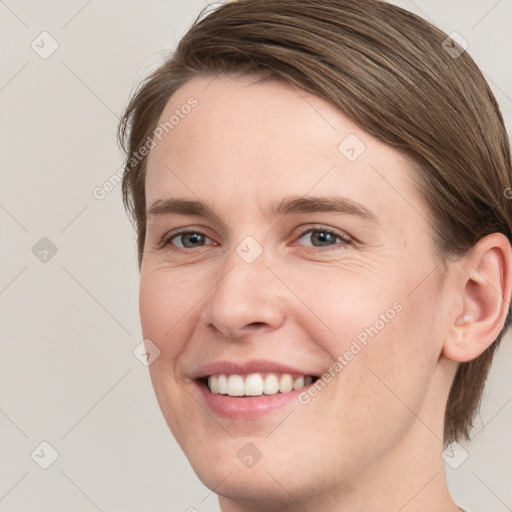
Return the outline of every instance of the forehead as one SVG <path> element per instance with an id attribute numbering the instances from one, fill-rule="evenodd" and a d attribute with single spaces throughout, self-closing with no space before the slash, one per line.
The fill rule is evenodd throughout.
<path id="1" fill-rule="evenodd" d="M 420 214 L 425 220 L 427 213 L 421 198 L 412 183 L 410 163 L 402 154 L 372 137 L 325 100 L 283 82 L 271 81 L 256 83 L 246 80 L 218 76 L 192 79 L 172 96 L 158 121 L 161 132 L 148 158 L 146 185 L 146 203 L 148 207 L 157 200 L 178 195 L 202 200 L 221 208 L 234 203 L 245 211 L 261 210 L 287 196 L 341 194 L 367 206 L 380 215 L 387 214 L 387 221 L 397 221 L 405 215 Z"/>

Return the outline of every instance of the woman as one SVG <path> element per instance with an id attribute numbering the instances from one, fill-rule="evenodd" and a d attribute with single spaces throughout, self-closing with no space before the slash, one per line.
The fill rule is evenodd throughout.
<path id="1" fill-rule="evenodd" d="M 123 186 L 125 204 L 137 228 L 140 272 L 140 316 L 148 354 L 159 353 L 150 366 L 150 376 L 164 417 L 199 478 L 218 495 L 221 511 L 458 511 L 446 484 L 442 448 L 468 438 L 491 361 L 510 320 L 512 207 L 505 194 L 511 183 L 510 152 L 501 113 L 482 75 L 462 46 L 423 20 L 395 6 L 375 0 L 248 0 L 224 5 L 193 24 L 173 55 L 143 83 L 127 107 L 119 132 L 127 154 Z"/>

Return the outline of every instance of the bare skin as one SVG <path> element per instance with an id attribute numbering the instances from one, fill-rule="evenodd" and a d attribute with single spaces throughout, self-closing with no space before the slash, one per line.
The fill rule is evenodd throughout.
<path id="1" fill-rule="evenodd" d="M 150 367 L 151 379 L 165 419 L 200 479 L 218 494 L 222 512 L 262 511 L 425 512 L 459 510 L 449 495 L 442 458 L 444 409 L 458 362 L 476 358 L 498 336 L 506 316 L 506 301 L 511 289 L 511 248 L 505 237 L 496 233 L 481 240 L 469 255 L 449 265 L 446 275 L 435 256 L 430 229 L 430 215 L 420 193 L 412 186 L 410 163 L 403 155 L 367 134 L 326 101 L 280 82 L 255 83 L 228 77 L 194 78 L 171 98 L 160 120 L 164 122 L 193 96 L 198 103 L 149 153 L 145 200 L 148 210 L 158 201 L 174 198 L 205 202 L 216 216 L 176 213 L 149 216 L 140 284 L 140 310 L 143 334 L 162 351 Z M 320 391 L 308 392 L 267 413 L 233 418 L 211 409 L 196 378 L 203 365 L 221 360 L 241 363 L 263 359 L 287 364 L 309 375 L 323 375 L 341 357 L 345 362 Z M 352 206 L 341 211 L 290 212 L 274 216 L 270 207 L 291 198 L 343 196 Z M 236 454 L 251 442 L 262 458 L 250 468 Z M 352 342 L 371 325 L 379 331 L 355 352 Z M 239 248 L 260 256 L 248 264 Z"/>

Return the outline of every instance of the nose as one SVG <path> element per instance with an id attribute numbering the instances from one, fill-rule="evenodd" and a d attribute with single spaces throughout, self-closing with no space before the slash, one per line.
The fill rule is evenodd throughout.
<path id="1" fill-rule="evenodd" d="M 286 315 L 282 284 L 272 271 L 267 268 L 265 254 L 261 254 L 255 261 L 248 263 L 234 251 L 224 267 L 220 278 L 209 295 L 202 315 L 202 319 L 208 327 L 222 334 L 226 339 L 241 340 L 258 332 L 269 332 L 280 327 L 284 323 Z"/>

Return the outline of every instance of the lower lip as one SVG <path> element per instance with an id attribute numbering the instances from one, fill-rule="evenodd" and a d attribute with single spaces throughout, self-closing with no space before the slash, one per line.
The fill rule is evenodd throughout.
<path id="1" fill-rule="evenodd" d="M 218 415 L 230 418 L 243 419 L 252 419 L 263 416 L 272 412 L 280 409 L 297 401 L 299 394 L 305 391 L 313 384 L 306 386 L 299 390 L 291 391 L 287 393 L 278 393 L 271 395 L 263 395 L 251 397 L 232 397 L 228 395 L 217 394 L 210 392 L 204 383 L 197 381 L 196 384 L 199 388 L 204 401 L 209 409 Z"/>

